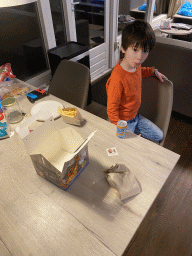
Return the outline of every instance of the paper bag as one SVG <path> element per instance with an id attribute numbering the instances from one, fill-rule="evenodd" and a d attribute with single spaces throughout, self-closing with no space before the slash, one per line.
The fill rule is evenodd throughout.
<path id="1" fill-rule="evenodd" d="M 66 123 L 74 125 L 81 126 L 81 125 L 83 121 L 83 119 L 79 111 L 75 108 L 65 108 L 63 109 L 59 108 L 58 112 L 59 112 L 65 122 Z"/>
<path id="2" fill-rule="evenodd" d="M 121 200 L 123 200 L 141 193 L 142 189 L 140 184 L 134 175 L 125 165 L 121 164 L 115 164 L 117 165 L 113 166 L 105 171 L 106 175 L 108 181 L 110 186 L 118 191 L 120 195 Z"/>

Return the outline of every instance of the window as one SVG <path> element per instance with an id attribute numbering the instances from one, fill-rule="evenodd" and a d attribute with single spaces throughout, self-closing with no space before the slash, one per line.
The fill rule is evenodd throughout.
<path id="1" fill-rule="evenodd" d="M 8 7 L 0 8 L 0 25 L 1 23 L 0 32 L 0 66 L 6 63 L 10 63 L 14 74 L 18 78 L 22 80 L 27 80 L 32 77 L 48 69 L 45 52 L 44 44 L 36 3 L 28 3 L 30 4 L 21 5 L 14 7 Z"/>
<path id="2" fill-rule="evenodd" d="M 147 0 L 135 1 L 134 0 L 130 1 L 119 0 L 119 4 L 118 23 L 118 33 L 120 34 L 123 29 L 131 20 L 136 19 L 145 19 L 146 10 Z"/>
<path id="3" fill-rule="evenodd" d="M 136 1 L 132 0 L 130 4 L 130 12 L 131 16 L 135 18 L 136 19 L 143 19 L 144 21 L 146 12 L 147 4 L 147 0 L 140 0 Z"/>
<path id="4" fill-rule="evenodd" d="M 56 45 L 58 46 L 67 42 L 66 34 L 65 29 L 65 24 L 63 10 L 62 1 L 60 0 L 49 0 L 50 4 L 52 17 L 54 29 L 56 41 Z"/>
<path id="5" fill-rule="evenodd" d="M 105 1 L 103 0 L 82 0 L 77 2 L 79 3 L 75 5 L 75 16 L 76 26 L 77 42 L 84 44 L 89 47 L 92 48 L 104 43 L 104 7 Z"/>

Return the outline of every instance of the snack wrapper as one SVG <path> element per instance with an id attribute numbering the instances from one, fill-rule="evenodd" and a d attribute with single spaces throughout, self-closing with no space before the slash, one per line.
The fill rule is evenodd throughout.
<path id="1" fill-rule="evenodd" d="M 69 124 L 80 126 L 82 125 L 82 123 L 84 120 L 81 115 L 79 111 L 75 108 L 66 108 L 62 109 L 60 106 L 58 112 L 60 114 L 65 122 Z"/>
<path id="2" fill-rule="evenodd" d="M 10 126 L 5 122 L 0 122 L 0 141 L 2 139 L 9 138 L 11 134 Z"/>
<path id="3" fill-rule="evenodd" d="M 166 19 L 162 20 L 161 19 L 160 28 L 162 29 L 166 29 L 170 30 L 171 29 L 171 25 L 170 20 Z"/>
<path id="4" fill-rule="evenodd" d="M 132 197 L 141 193 L 142 189 L 140 184 L 132 172 L 123 164 L 117 164 L 114 166 L 112 166 L 108 169 L 103 172 L 107 175 L 106 176 L 107 180 L 110 186 L 118 191 L 121 199 L 122 200 Z"/>
<path id="5" fill-rule="evenodd" d="M 29 85 L 30 84 L 22 83 L 20 82 L 15 79 L 11 79 L 10 81 L 0 82 L 0 100 L 11 97 L 19 98 L 21 96 L 25 96 L 25 94 L 30 92 L 30 91 L 34 90 L 33 86 Z"/>
<path id="6" fill-rule="evenodd" d="M 13 78 L 17 77 L 13 74 L 10 63 L 7 63 L 1 66 L 0 67 L 0 82 L 2 82 L 6 81 L 6 80 L 8 77 Z"/>

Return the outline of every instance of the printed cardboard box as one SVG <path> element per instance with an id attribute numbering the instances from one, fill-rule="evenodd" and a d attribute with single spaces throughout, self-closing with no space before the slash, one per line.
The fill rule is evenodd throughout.
<path id="1" fill-rule="evenodd" d="M 85 141 L 80 134 L 70 127 L 59 129 L 55 126 L 55 122 L 53 118 L 50 118 L 30 133 L 23 137 L 22 134 L 22 130 L 20 130 L 19 134 L 23 141 L 26 148 L 29 153 L 36 171 L 39 175 L 50 181 L 62 189 L 67 190 L 89 163 L 88 147 L 88 143 L 94 134 L 94 131 Z"/>

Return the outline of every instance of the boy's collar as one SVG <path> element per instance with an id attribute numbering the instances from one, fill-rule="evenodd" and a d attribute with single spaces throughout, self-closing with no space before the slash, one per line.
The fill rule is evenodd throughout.
<path id="1" fill-rule="evenodd" d="M 125 70 L 124 68 L 120 65 L 123 59 L 120 59 L 118 63 L 121 67 L 122 69 L 126 71 L 131 73 L 135 72 L 137 68 L 136 68 L 132 71 Z"/>

